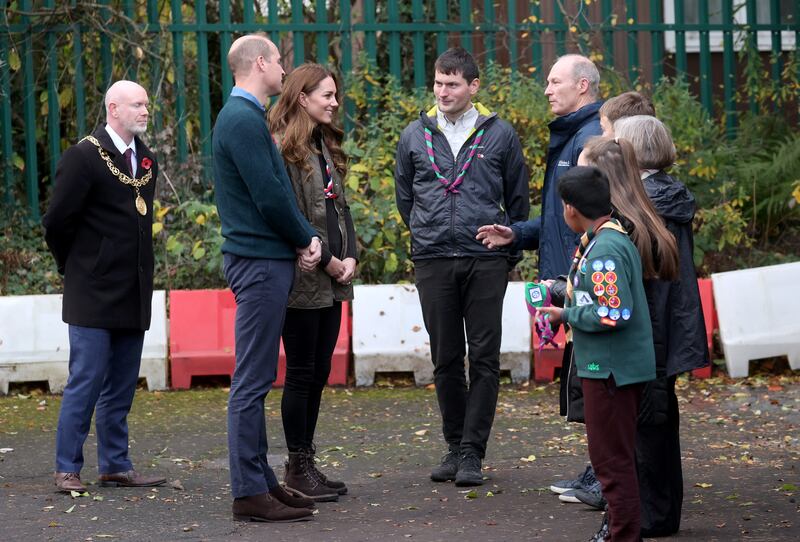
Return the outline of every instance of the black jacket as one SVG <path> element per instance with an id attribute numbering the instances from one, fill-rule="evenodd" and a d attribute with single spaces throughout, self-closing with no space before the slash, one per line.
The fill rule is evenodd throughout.
<path id="1" fill-rule="evenodd" d="M 508 250 L 489 250 L 475 237 L 480 226 L 494 223 L 507 225 L 527 218 L 529 211 L 529 176 L 517 135 L 512 127 L 479 104 L 475 104 L 479 114 L 474 131 L 462 147 L 455 161 L 445 135 L 439 130 L 436 121 L 436 108 L 420 114 L 420 118 L 411 123 L 403 132 L 397 147 L 395 181 L 397 207 L 412 236 L 412 260 L 448 257 L 508 257 Z M 428 156 L 424 131 L 427 126 L 431 131 L 436 163 L 445 178 L 453 182 L 466 161 L 478 130 L 486 130 L 458 192 L 445 192 L 444 185 L 437 179 Z"/>
<path id="2" fill-rule="evenodd" d="M 93 143 L 85 139 L 65 150 L 57 167 L 54 190 L 43 221 L 46 241 L 55 258 L 59 273 L 64 274 L 63 319 L 66 323 L 80 326 L 111 329 L 149 329 L 153 286 L 152 207 L 157 171 L 156 158 L 140 139 L 136 138 L 138 167 L 137 178 L 141 178 L 150 166 L 153 178 L 139 191 L 147 206 L 146 216 L 139 215 L 135 206 L 135 189 L 122 183 L 110 170 Z M 102 125 L 93 134 L 119 170 L 127 172 L 124 156 L 119 153 Z"/>
<path id="3" fill-rule="evenodd" d="M 652 322 L 658 376 L 672 376 L 708 365 L 709 359 L 705 327 L 693 257 L 693 243 L 692 222 L 695 212 L 695 199 L 687 187 L 661 170 L 643 180 L 645 191 L 676 240 L 679 252 L 679 279 L 673 282 L 653 280 L 644 281 Z"/>

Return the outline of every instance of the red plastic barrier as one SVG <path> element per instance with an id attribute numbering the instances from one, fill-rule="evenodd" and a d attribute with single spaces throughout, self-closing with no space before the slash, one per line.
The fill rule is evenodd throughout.
<path id="1" fill-rule="evenodd" d="M 558 348 L 548 344 L 544 346 L 540 353 L 539 346 L 540 341 L 535 329 L 532 329 L 532 346 L 534 358 L 534 378 L 535 382 L 550 382 L 555 380 L 556 369 L 561 370 L 565 341 L 564 330 L 562 325 L 553 340 L 558 344 Z"/>
<path id="2" fill-rule="evenodd" d="M 713 294 L 712 279 L 698 279 L 698 284 L 705 325 L 707 342 L 709 353 L 713 353 L 713 333 L 718 327 L 717 315 L 715 309 Z M 692 375 L 697 378 L 710 378 L 712 367 L 710 363 L 708 366 L 703 368 L 692 371 Z"/>
<path id="3" fill-rule="evenodd" d="M 232 291 L 222 290 L 170 290 L 170 358 L 171 388 L 176 389 L 189 389 L 192 376 L 205 376 L 228 375 L 232 378 L 235 366 L 235 341 L 234 332 L 236 307 Z M 349 303 L 342 303 L 342 324 L 332 360 L 332 365 L 328 383 L 332 385 L 343 385 L 347 383 L 350 355 L 350 325 Z M 281 342 L 277 376 L 274 386 L 281 387 L 285 383 L 286 365 L 285 353 Z"/>

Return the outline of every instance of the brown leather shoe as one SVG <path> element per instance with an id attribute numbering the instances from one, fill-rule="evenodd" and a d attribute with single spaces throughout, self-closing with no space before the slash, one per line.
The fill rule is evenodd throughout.
<path id="1" fill-rule="evenodd" d="M 294 508 L 306 508 L 313 509 L 315 505 L 314 501 L 310 498 L 290 495 L 282 486 L 277 486 L 276 488 L 270 489 L 269 494 L 280 502 L 287 506 Z"/>
<path id="2" fill-rule="evenodd" d="M 286 506 L 268 493 L 257 495 L 234 499 L 232 510 L 234 519 L 240 521 L 271 522 L 288 522 L 305 521 L 311 518 L 312 512 L 309 508 L 297 508 Z"/>
<path id="3" fill-rule="evenodd" d="M 71 472 L 56 472 L 54 475 L 55 484 L 60 492 L 66 492 L 77 491 L 82 493 L 87 491 L 86 487 L 81 482 L 79 473 Z"/>
<path id="4" fill-rule="evenodd" d="M 99 485 L 103 487 L 150 487 L 162 485 L 166 482 L 166 478 L 157 476 L 146 476 L 136 472 L 135 469 L 125 472 L 106 474 L 100 474 L 98 477 Z"/>

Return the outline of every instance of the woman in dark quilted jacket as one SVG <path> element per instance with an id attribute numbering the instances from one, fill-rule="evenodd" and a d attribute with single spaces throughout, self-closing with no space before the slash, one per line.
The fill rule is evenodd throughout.
<path id="1" fill-rule="evenodd" d="M 679 433 L 679 415 L 675 384 L 678 374 L 709 365 L 709 357 L 705 327 L 693 258 L 693 242 L 692 223 L 695 211 L 695 200 L 688 187 L 664 172 L 675 161 L 675 150 L 669 131 L 661 121 L 652 116 L 638 115 L 619 119 L 614 124 L 614 135 L 632 141 L 644 189 L 655 208 L 676 240 L 679 252 L 679 279 L 674 281 L 644 281 L 650 310 L 655 348 L 658 378 L 645 389 L 637 432 L 637 461 L 642 509 L 642 535 L 646 537 L 667 536 L 679 531 L 683 494 L 683 485 Z"/>
<path id="2" fill-rule="evenodd" d="M 339 102 L 339 92 L 334 73 L 319 64 L 303 64 L 292 71 L 286 78 L 281 96 L 269 112 L 269 123 L 289 173 L 300 210 L 319 234 L 322 244 L 322 258 L 318 267 L 308 274 L 296 268 L 282 334 L 286 358 L 286 380 L 281 406 L 284 430 L 289 456 L 284 478 L 287 491 L 319 502 L 336 500 L 348 491 L 345 483 L 327 478 L 315 465 L 314 435 L 320 409 L 322 392 L 330 374 L 332 356 L 340 330 L 343 301 L 351 300 L 353 295 L 352 281 L 356 272 L 357 258 L 355 233 L 342 182 L 346 172 L 347 158 L 341 147 L 344 131 L 335 123 Z"/>

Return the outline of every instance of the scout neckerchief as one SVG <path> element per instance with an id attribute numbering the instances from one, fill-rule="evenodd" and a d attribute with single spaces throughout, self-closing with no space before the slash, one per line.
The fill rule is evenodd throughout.
<path id="1" fill-rule="evenodd" d="M 136 195 L 134 201 L 136 210 L 140 215 L 145 216 L 147 212 L 147 207 L 144 199 L 141 197 L 139 189 L 147 184 L 152 179 L 152 169 L 147 169 L 147 172 L 139 179 L 129 176 L 122 172 L 115 166 L 107 152 L 101 146 L 99 141 L 94 137 L 90 135 L 83 138 L 81 141 L 87 140 L 96 146 L 100 156 L 105 162 L 110 171 L 118 180 L 124 184 L 134 187 Z"/>
<path id="2" fill-rule="evenodd" d="M 424 127 L 427 154 L 437 179 L 444 185 L 444 193 L 445 197 L 449 193 L 458 193 L 457 187 L 462 183 L 465 175 L 472 163 L 473 158 L 485 132 L 485 128 L 478 131 L 473 144 L 471 145 L 469 154 L 455 180 L 451 183 L 447 178 L 443 176 L 440 169 L 435 162 L 434 152 L 432 142 L 432 131 L 428 128 Z M 469 137 L 475 132 L 475 128 L 473 128 Z"/>
<path id="3" fill-rule="evenodd" d="M 326 185 L 323 189 L 325 199 L 335 199 L 339 196 L 334 192 L 334 182 L 331 168 L 329 162 L 325 158 L 325 164 L 326 174 L 328 181 Z"/>
<path id="4" fill-rule="evenodd" d="M 627 235 L 627 232 L 616 219 L 609 219 L 594 230 L 592 229 L 587 230 L 581 237 L 579 244 L 575 252 L 570 270 L 567 277 L 566 294 L 567 298 L 571 301 L 573 297 L 574 286 L 572 280 L 573 274 L 577 274 L 579 271 L 580 262 L 588 257 L 589 252 L 597 241 L 597 237 L 602 230 L 609 229 Z M 572 341 L 572 336 L 571 329 L 567 334 L 567 341 Z"/>

